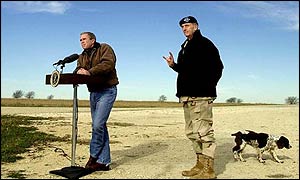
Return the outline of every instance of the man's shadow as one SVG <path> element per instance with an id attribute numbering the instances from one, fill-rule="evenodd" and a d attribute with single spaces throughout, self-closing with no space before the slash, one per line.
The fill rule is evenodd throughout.
<path id="1" fill-rule="evenodd" d="M 179 145 L 177 144 L 185 145 L 185 146 L 181 146 L 181 148 L 185 147 L 186 145 L 190 145 L 191 146 L 190 142 L 187 138 L 186 140 L 175 140 L 178 142 L 170 142 L 172 141 L 164 142 L 154 141 L 143 144 L 140 144 L 136 146 L 132 147 L 128 147 L 128 149 L 127 149 L 112 151 L 112 156 L 114 156 L 114 160 L 111 165 L 112 168 L 115 168 L 119 166 L 128 162 L 133 161 L 137 159 L 152 155 L 152 154 L 165 150 L 170 146 L 173 146 L 175 143 L 176 148 L 180 149 L 180 147 L 176 147 Z M 233 156 L 232 153 L 232 148 L 234 144 L 232 139 L 230 138 L 226 138 L 221 140 L 220 141 L 217 145 L 214 164 L 215 170 L 216 175 L 221 174 L 225 171 L 226 165 L 230 162 L 234 162 Z M 186 152 L 183 152 L 182 156 L 187 156 Z M 219 143 L 222 142 L 222 144 Z M 193 158 L 195 157 L 190 157 Z M 186 158 L 189 159 L 191 158 Z"/>
<path id="2" fill-rule="evenodd" d="M 113 151 L 111 152 L 114 157 L 114 160 L 111 165 L 112 168 L 116 168 L 118 166 L 127 162 L 136 160 L 137 159 L 145 157 L 163 150 L 167 149 L 169 145 L 168 144 L 164 142 L 155 141 L 151 141 L 149 142 L 144 144 L 140 144 L 136 146 L 132 147 L 128 147 L 128 149 L 125 149 Z"/>
<path id="3" fill-rule="evenodd" d="M 226 164 L 227 164 L 234 161 L 233 159 L 232 148 L 234 145 L 233 139 L 231 138 L 226 138 L 219 140 L 219 144 L 217 139 L 217 145 L 215 155 L 215 159 L 214 163 L 215 171 L 216 175 L 222 174 L 225 170 L 226 168 Z M 220 142 L 223 142 L 221 145 Z"/>

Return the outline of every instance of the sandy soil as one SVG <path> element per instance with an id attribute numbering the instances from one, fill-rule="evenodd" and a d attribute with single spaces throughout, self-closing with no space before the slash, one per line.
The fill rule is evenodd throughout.
<path id="1" fill-rule="evenodd" d="M 271 179 L 278 178 L 299 179 L 299 106 L 278 105 L 277 106 L 214 107 L 214 124 L 217 143 L 215 162 L 215 171 L 218 179 Z M 129 178 L 140 179 L 184 179 L 180 171 L 191 168 L 195 164 L 196 158 L 189 141 L 184 134 L 183 108 L 144 108 L 134 109 L 114 108 L 110 116 L 109 132 L 111 141 L 112 170 L 105 172 L 95 172 L 85 176 L 80 179 L 125 179 Z M 63 143 L 53 143 L 42 150 L 34 147 L 27 153 L 21 155 L 26 158 L 13 163 L 1 163 L 1 178 L 7 178 L 8 171 L 23 171 L 27 179 L 66 179 L 60 176 L 48 173 L 49 171 L 71 166 L 71 160 L 67 158 L 71 155 L 71 141 Z M 285 162 L 281 164 L 274 162 L 268 152 L 263 155 L 267 159 L 265 164 L 259 163 L 256 158 L 255 150 L 250 147 L 246 147 L 244 156 L 246 162 L 234 161 L 231 150 L 235 142 L 230 134 L 242 129 L 247 129 L 279 135 L 283 135 L 289 138 L 293 148 L 280 150 L 277 151 L 278 157 Z M 40 131 L 63 137 L 70 137 L 72 133 L 72 108 L 16 107 L 1 107 L 1 114 L 13 114 L 50 117 L 62 117 L 55 121 L 41 121 L 36 125 Z M 89 155 L 89 141 L 91 133 L 91 124 L 89 108 L 79 108 L 78 131 L 75 160 L 76 165 L 83 167 L 88 159 Z M 64 156 L 61 151 L 55 152 L 55 148 L 60 148 L 69 156 Z"/>

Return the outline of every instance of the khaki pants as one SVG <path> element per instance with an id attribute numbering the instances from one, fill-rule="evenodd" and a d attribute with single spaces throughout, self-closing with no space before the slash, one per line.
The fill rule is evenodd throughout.
<path id="1" fill-rule="evenodd" d="M 180 100 L 183 104 L 184 114 L 186 124 L 185 125 L 185 131 L 186 135 L 192 142 L 195 153 L 200 153 L 210 157 L 214 158 L 215 148 L 216 148 L 216 144 L 214 136 L 213 121 L 213 117 L 212 108 L 214 97 L 181 97 Z"/>

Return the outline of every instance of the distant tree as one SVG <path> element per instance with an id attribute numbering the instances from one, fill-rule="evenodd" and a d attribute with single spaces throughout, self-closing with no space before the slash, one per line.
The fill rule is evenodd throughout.
<path id="1" fill-rule="evenodd" d="M 15 98 L 21 98 L 24 94 L 25 93 L 21 90 L 17 90 L 13 93 L 12 97 Z"/>
<path id="2" fill-rule="evenodd" d="M 241 99 L 237 99 L 236 103 L 242 103 L 244 101 Z"/>
<path id="3" fill-rule="evenodd" d="M 232 97 L 228 99 L 225 101 L 228 103 L 235 103 L 237 99 L 236 97 Z"/>
<path id="4" fill-rule="evenodd" d="M 299 99 L 297 97 L 293 96 L 291 97 L 289 97 L 285 99 L 286 104 L 297 104 Z"/>
<path id="5" fill-rule="evenodd" d="M 31 92 L 26 93 L 25 97 L 29 99 L 33 99 L 35 95 L 35 92 L 33 91 L 29 91 Z"/>
<path id="6" fill-rule="evenodd" d="M 158 100 L 158 101 L 163 102 L 167 100 L 167 97 L 165 95 L 161 95 Z"/>
<path id="7" fill-rule="evenodd" d="M 54 96 L 52 95 L 50 95 L 46 98 L 50 100 L 54 98 Z"/>
<path id="8" fill-rule="evenodd" d="M 241 99 L 239 99 L 235 97 L 232 97 L 226 100 L 227 103 L 241 103 L 244 101 Z"/>

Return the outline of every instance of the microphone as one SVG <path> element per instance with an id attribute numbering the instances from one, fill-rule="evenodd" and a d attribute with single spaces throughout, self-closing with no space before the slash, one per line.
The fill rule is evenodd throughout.
<path id="1" fill-rule="evenodd" d="M 78 59 L 79 57 L 79 55 L 77 54 L 73 54 L 69 56 L 64 58 L 63 60 L 59 60 L 59 61 L 53 64 L 54 65 L 59 65 L 67 63 L 70 63 Z"/>

